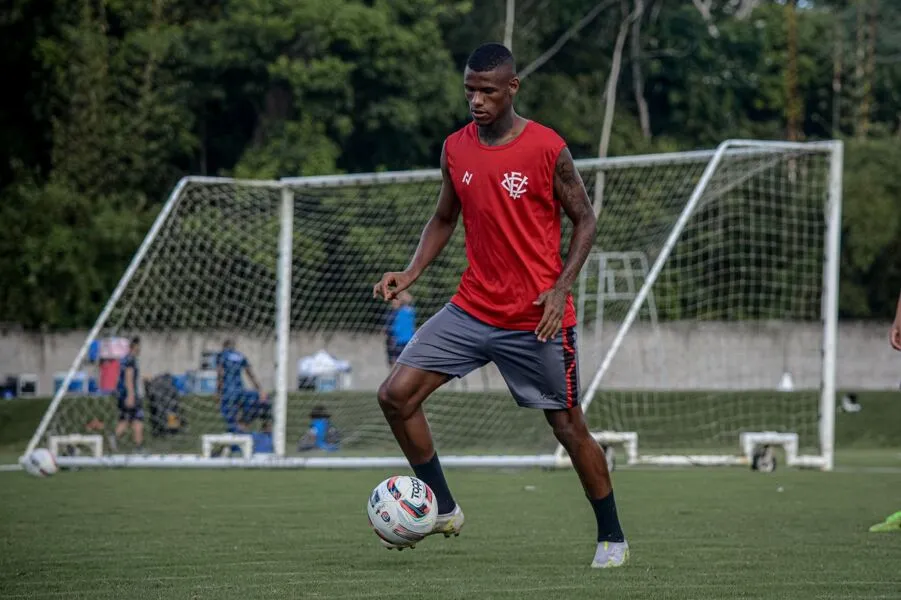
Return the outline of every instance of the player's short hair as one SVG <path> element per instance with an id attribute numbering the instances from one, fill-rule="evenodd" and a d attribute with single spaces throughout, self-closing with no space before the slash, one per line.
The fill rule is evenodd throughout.
<path id="1" fill-rule="evenodd" d="M 491 71 L 503 65 L 509 64 L 514 72 L 516 71 L 515 60 L 510 50 L 502 44 L 498 43 L 486 43 L 476 48 L 470 55 L 467 61 L 466 66 L 473 71 L 480 72 Z"/>
<path id="2" fill-rule="evenodd" d="M 227 349 L 229 349 L 234 348 L 235 344 L 234 340 L 230 338 L 224 340 L 223 347 Z"/>
<path id="3" fill-rule="evenodd" d="M 140 344 L 141 340 L 139 336 L 134 336 L 130 341 L 130 347 L 134 347 Z"/>

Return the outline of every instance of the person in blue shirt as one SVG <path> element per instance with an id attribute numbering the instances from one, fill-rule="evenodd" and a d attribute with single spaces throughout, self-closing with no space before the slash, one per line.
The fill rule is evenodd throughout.
<path id="1" fill-rule="evenodd" d="M 143 452 L 143 424 L 144 416 L 141 399 L 139 393 L 140 371 L 139 365 L 140 345 L 140 338 L 135 337 L 130 340 L 129 352 L 120 362 L 120 366 L 116 392 L 119 415 L 114 437 L 109 437 L 110 445 L 115 452 L 118 448 L 118 443 L 124 436 L 130 425 L 137 452 Z"/>
<path id="2" fill-rule="evenodd" d="M 252 419 L 259 418 L 267 425 L 271 413 L 268 402 L 246 356 L 237 350 L 233 340 L 226 340 L 222 351 L 217 358 L 217 390 L 220 401 L 220 412 L 225 420 L 230 433 L 245 432 Z M 256 391 L 255 395 L 245 391 L 243 381 L 245 371 Z"/>
<path id="3" fill-rule="evenodd" d="M 416 314 L 415 309 L 412 305 L 413 297 L 407 292 L 403 290 L 391 303 L 391 310 L 388 315 L 385 329 L 387 358 L 389 366 L 393 367 L 400 354 L 413 337 L 416 330 Z"/>
<path id="4" fill-rule="evenodd" d="M 337 429 L 331 422 L 331 414 L 323 405 L 315 405 L 311 411 L 310 416 L 310 424 L 306 433 L 300 439 L 297 446 L 298 451 L 307 451 L 316 449 L 320 449 L 328 451 L 337 451 L 340 447 L 340 435 Z"/>

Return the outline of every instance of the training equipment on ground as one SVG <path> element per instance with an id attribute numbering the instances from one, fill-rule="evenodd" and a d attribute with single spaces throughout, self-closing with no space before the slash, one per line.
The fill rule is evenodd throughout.
<path id="1" fill-rule="evenodd" d="M 833 467 L 838 260 L 841 214 L 842 144 L 729 141 L 710 151 L 576 161 L 599 218 L 597 244 L 574 289 L 578 311 L 582 405 L 595 438 L 603 445 L 621 447 L 616 465 L 751 465 L 755 448 L 767 445 L 778 453 L 780 466 Z M 28 447 L 51 444 L 52 438 L 85 433 L 85 424 L 97 419 L 111 425 L 116 419 L 114 399 L 64 391 L 75 374 L 86 368 L 87 347 L 100 336 L 142 336 L 142 374 L 181 373 L 196 368 L 200 352 L 218 350 L 226 337 L 234 340 L 272 394 L 273 454 L 230 459 L 201 456 L 203 435 L 225 434 L 225 426 L 206 371 L 195 372 L 193 387 L 178 398 L 177 428 L 148 427 L 148 456 L 115 455 L 60 457 L 74 465 L 264 467 L 406 466 L 375 399 L 375 390 L 387 371 L 384 331 L 386 305 L 372 300 L 372 286 L 382 273 L 405 266 L 433 209 L 442 177 L 438 170 L 256 181 L 187 177 L 173 192 L 95 324 Z M 435 395 L 424 406 L 445 465 L 569 466 L 569 459 L 540 417 L 519 408 L 503 393 L 504 383 L 491 366 Z M 466 263 L 462 227 L 411 290 L 419 324 L 440 309 L 454 292 Z M 351 365 L 350 373 L 332 374 L 310 388 L 330 393 L 294 390 L 296 360 L 322 349 Z M 296 451 L 316 406 L 326 411 L 342 436 L 337 450 Z"/>
<path id="2" fill-rule="evenodd" d="M 22 461 L 22 465 L 26 472 L 37 477 L 47 477 L 54 474 L 59 470 L 54 456 L 47 448 L 37 448 L 26 455 Z"/>
<path id="3" fill-rule="evenodd" d="M 389 549 L 398 549 L 411 548 L 432 531 L 436 524 L 437 506 L 433 492 L 425 483 L 415 477 L 405 476 L 393 476 L 381 482 L 371 493 L 367 503 L 367 512 L 370 524 L 384 546 Z"/>

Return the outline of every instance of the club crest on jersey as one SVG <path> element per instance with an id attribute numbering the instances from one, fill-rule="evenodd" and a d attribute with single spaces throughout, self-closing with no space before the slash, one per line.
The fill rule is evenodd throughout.
<path id="1" fill-rule="evenodd" d="M 508 193 L 512 200 L 517 200 L 527 192 L 528 177 L 523 175 L 521 172 L 513 171 L 504 173 L 501 185 Z"/>

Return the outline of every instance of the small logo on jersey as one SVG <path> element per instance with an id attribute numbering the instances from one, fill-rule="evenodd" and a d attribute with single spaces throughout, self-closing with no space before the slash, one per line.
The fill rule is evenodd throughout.
<path id="1" fill-rule="evenodd" d="M 469 185 L 472 180 L 473 176 L 473 174 L 468 171 L 466 171 L 463 176 L 462 178 L 462 182 L 467 185 Z"/>
<path id="2" fill-rule="evenodd" d="M 520 172 L 513 171 L 505 173 L 501 185 L 508 193 L 511 198 L 516 200 L 526 193 L 528 181 L 528 178 Z"/>

